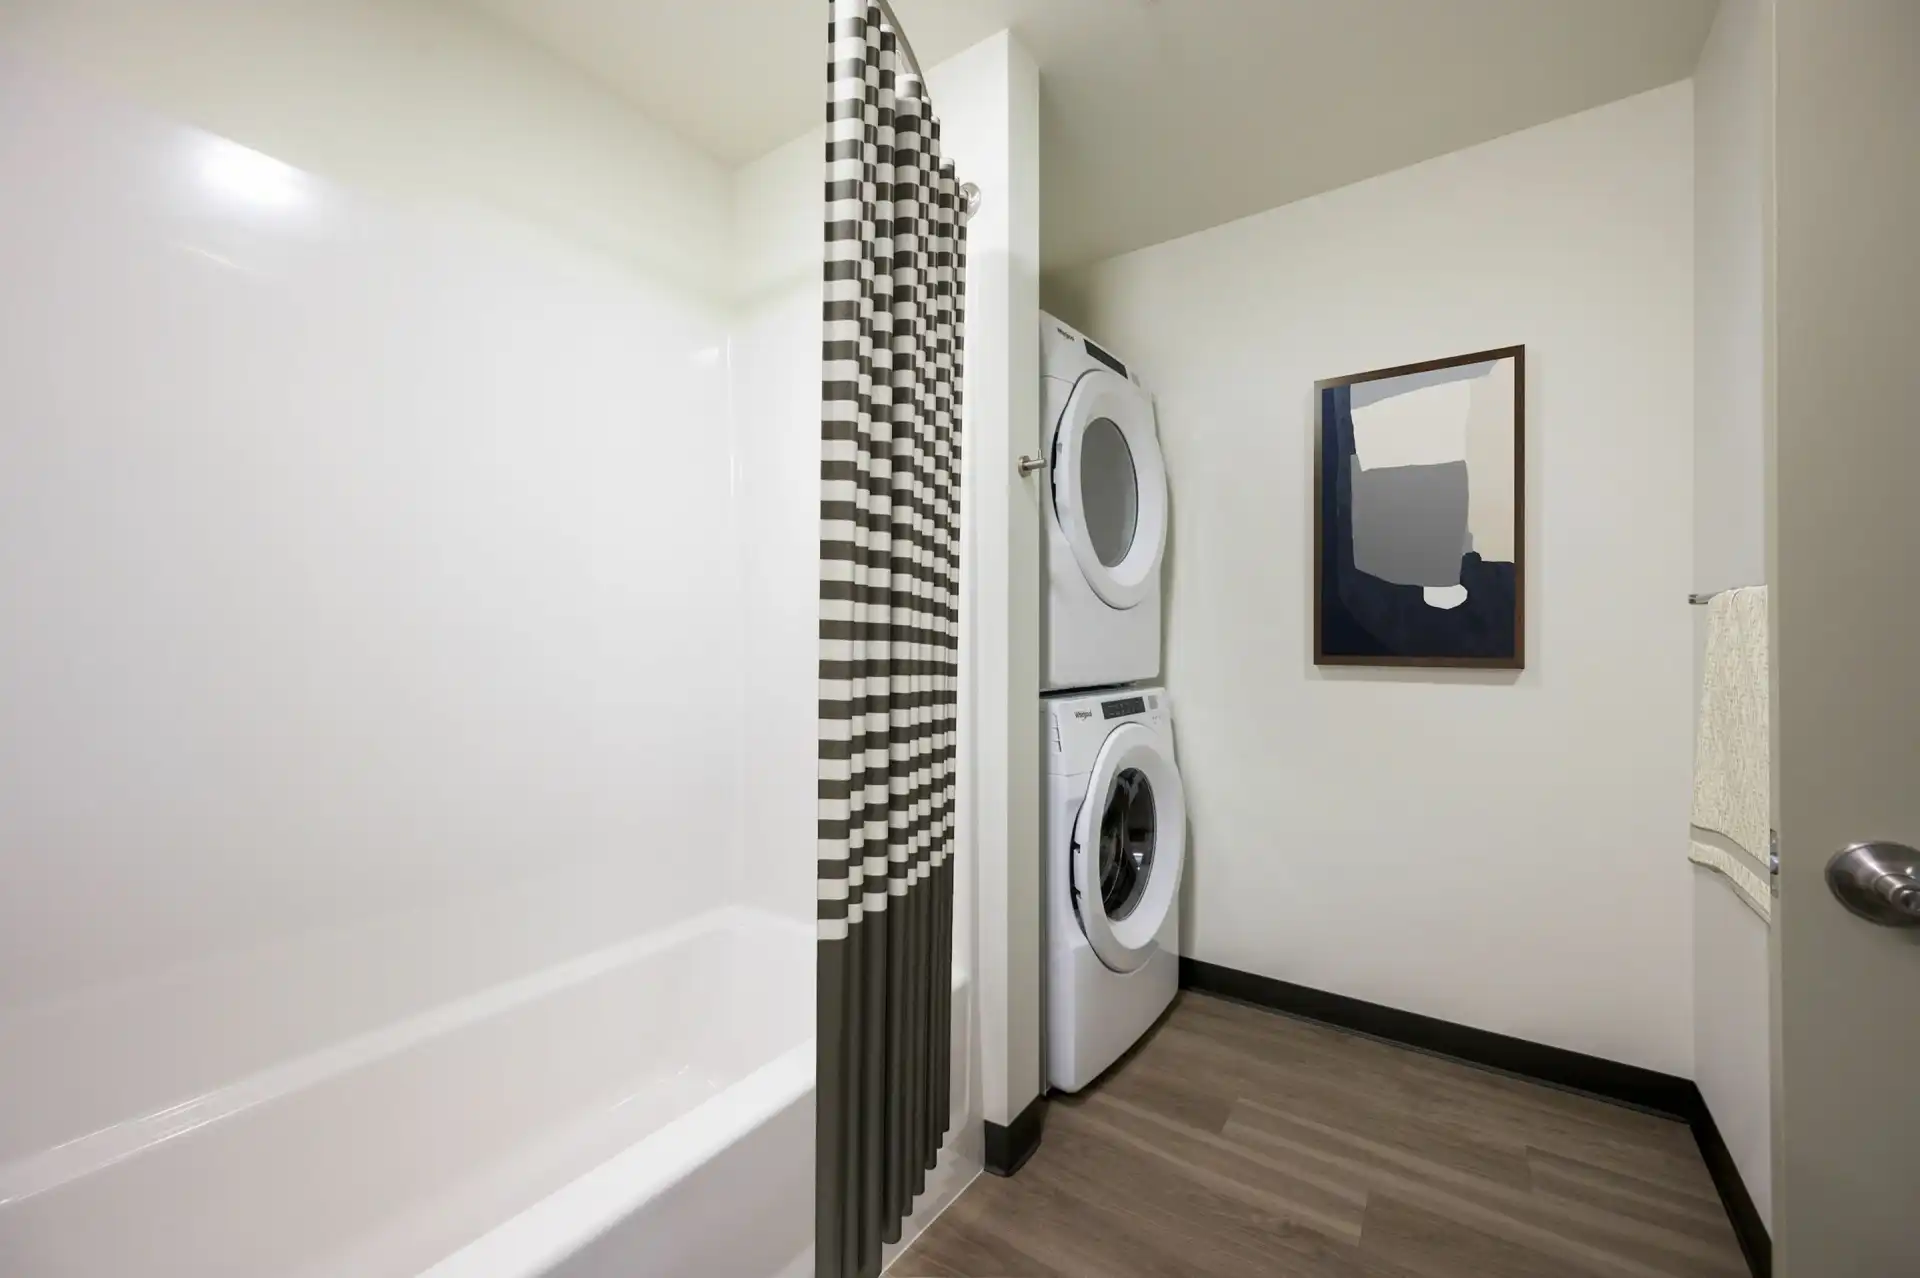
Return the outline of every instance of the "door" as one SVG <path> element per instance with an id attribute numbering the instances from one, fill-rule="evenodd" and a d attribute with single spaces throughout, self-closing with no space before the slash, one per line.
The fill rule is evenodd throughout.
<path id="1" fill-rule="evenodd" d="M 1156 938 L 1175 905 L 1185 849 L 1186 810 L 1183 788 L 1165 738 L 1144 723 L 1132 722 L 1116 727 L 1103 744 L 1089 777 L 1087 798 L 1076 820 L 1072 860 L 1072 889 L 1075 909 L 1091 948 L 1107 967 L 1120 973 L 1139 969 L 1153 953 Z"/>
<path id="2" fill-rule="evenodd" d="M 1055 436 L 1052 463 L 1054 504 L 1058 522 L 1080 570 L 1096 594 L 1112 609 L 1129 609 L 1143 602 L 1155 584 L 1167 536 L 1168 504 L 1165 472 L 1150 400 L 1137 386 L 1112 372 L 1097 370 L 1083 374 L 1074 386 Z"/>
<path id="3" fill-rule="evenodd" d="M 1911 0 L 1776 0 L 1774 449 L 1770 478 L 1775 690 L 1775 789 L 1783 866 L 1776 926 L 1776 1272 L 1791 1278 L 1889 1278 L 1920 1273 L 1920 930 L 1877 926 L 1845 911 L 1822 880 L 1828 858 L 1849 843 L 1880 839 L 1920 846 L 1920 383 L 1920 5 Z"/>

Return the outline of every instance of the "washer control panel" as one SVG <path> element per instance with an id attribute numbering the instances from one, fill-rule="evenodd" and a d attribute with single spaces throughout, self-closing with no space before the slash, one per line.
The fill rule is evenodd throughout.
<path id="1" fill-rule="evenodd" d="M 1113 730 L 1127 722 L 1140 722 L 1164 734 L 1168 731 L 1168 700 L 1164 689 L 1151 687 L 1053 695 L 1042 699 L 1043 738 L 1050 773 L 1071 775 L 1089 770 L 1106 738 Z"/>

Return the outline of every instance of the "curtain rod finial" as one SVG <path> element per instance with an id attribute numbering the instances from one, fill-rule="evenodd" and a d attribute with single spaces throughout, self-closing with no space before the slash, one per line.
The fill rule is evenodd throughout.
<path id="1" fill-rule="evenodd" d="M 970 218 L 978 212 L 982 198 L 982 193 L 977 184 L 970 182 L 966 182 L 961 185 L 959 189 L 963 202 L 965 213 Z"/>

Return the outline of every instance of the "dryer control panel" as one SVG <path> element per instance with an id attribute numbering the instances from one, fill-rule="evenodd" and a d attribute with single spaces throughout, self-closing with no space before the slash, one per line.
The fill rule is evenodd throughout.
<path id="1" fill-rule="evenodd" d="M 1066 380 L 1070 384 L 1083 373 L 1097 367 L 1103 367 L 1138 385 L 1139 381 L 1123 359 L 1085 335 L 1043 311 L 1041 318 L 1042 377 Z"/>

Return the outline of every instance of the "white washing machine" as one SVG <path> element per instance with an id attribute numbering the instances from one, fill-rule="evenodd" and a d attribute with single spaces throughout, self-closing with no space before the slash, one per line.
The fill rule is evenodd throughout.
<path id="1" fill-rule="evenodd" d="M 1048 774 L 1045 796 L 1046 920 L 1048 961 L 1046 1054 L 1048 1081 L 1057 1091 L 1078 1091 L 1096 1078 L 1145 1033 L 1173 999 L 1178 987 L 1178 889 L 1186 853 L 1186 802 L 1175 759 L 1168 701 L 1163 689 L 1144 688 L 1043 698 L 1042 715 Z"/>
<path id="2" fill-rule="evenodd" d="M 1087 688 L 1158 678 L 1161 654 L 1161 571 L 1169 520 L 1167 481 L 1152 400 L 1119 359 L 1059 320 L 1041 315 L 1042 432 L 1050 482 L 1046 507 L 1045 600 L 1042 612 L 1044 690 Z"/>

